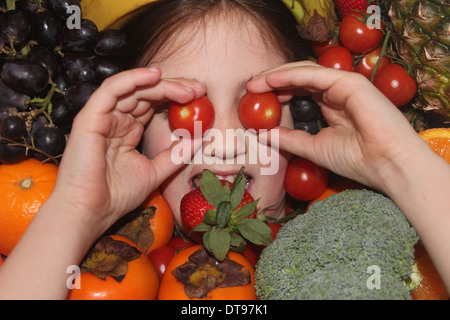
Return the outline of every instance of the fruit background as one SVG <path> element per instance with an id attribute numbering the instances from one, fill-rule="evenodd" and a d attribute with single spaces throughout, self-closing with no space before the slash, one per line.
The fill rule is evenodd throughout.
<path id="1" fill-rule="evenodd" d="M 123 70 L 119 62 L 126 49 L 126 38 L 118 29 L 134 12 L 154 1 L 140 0 L 114 2 L 86 0 L 0 0 L 0 179 L 1 183 L 0 212 L 2 260 L 6 258 L 39 207 L 50 194 L 59 162 L 70 134 L 72 121 L 98 86 L 107 78 Z M 434 151 L 450 162 L 449 45 L 450 45 L 448 3 L 444 0 L 351 1 L 339 0 L 282 0 L 297 18 L 299 34 L 310 43 L 312 51 L 311 59 L 324 66 L 359 73 L 366 77 L 395 104 Z M 154 210 L 134 212 L 132 216 L 135 220 L 122 221 L 109 232 L 115 235 L 131 235 L 136 243 L 145 244 L 139 250 L 133 249 L 137 257 L 131 260 L 117 257 L 115 267 L 110 269 L 117 279 L 108 284 L 111 295 L 103 298 L 119 298 L 113 294 L 129 281 L 122 282 L 127 273 L 120 268 L 142 257 L 151 261 L 154 267 L 143 261 L 141 268 L 129 268 L 130 272 L 150 272 L 148 287 L 155 288 L 168 281 L 160 281 L 171 259 L 185 248 L 195 245 L 193 240 L 185 237 L 174 224 L 164 199 L 156 190 L 142 206 Z M 354 188 L 356 184 L 331 174 L 307 164 L 291 170 L 303 170 L 319 181 L 312 185 L 302 185 L 303 181 L 286 182 L 298 191 L 300 186 L 314 192 L 294 197 L 289 195 L 288 214 L 298 214 L 307 210 L 309 202 L 349 188 Z M 289 103 L 296 129 L 316 134 L 327 125 L 314 101 L 307 98 L 295 98 Z M 414 299 L 436 299 L 448 297 L 436 272 L 424 249 L 417 250 L 417 261 L 426 281 L 413 295 Z M 253 269 L 263 245 L 248 245 L 239 253 L 251 264 L 241 263 L 245 268 Z M 73 4 L 81 8 L 82 17 L 79 28 L 70 29 L 66 22 L 74 15 L 66 10 Z M 96 250 L 116 257 L 117 237 L 104 242 Z M 126 299 L 155 299 L 158 293 L 141 287 Z M 380 9 L 379 20 L 373 20 L 374 12 L 367 13 L 367 9 L 372 3 Z M 283 221 L 266 221 L 272 230 L 278 230 Z M 11 205 L 15 198 L 30 205 L 20 207 Z M 368 28 L 368 21 L 379 21 L 381 28 Z M 89 292 L 76 298 L 92 299 L 93 295 Z M 40 176 L 39 180 L 30 181 L 30 176 Z M 91 266 L 82 272 L 90 272 L 96 268 Z M 23 195 L 29 188 L 35 193 Z M 136 248 L 135 242 L 125 248 Z"/>

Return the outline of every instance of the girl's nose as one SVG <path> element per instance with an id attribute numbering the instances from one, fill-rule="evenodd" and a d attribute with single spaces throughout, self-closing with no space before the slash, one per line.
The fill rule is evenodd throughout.
<path id="1" fill-rule="evenodd" d="M 215 121 L 213 127 L 210 131 L 204 138 L 204 157 L 209 157 L 224 161 L 226 163 L 237 163 L 236 161 L 240 161 L 239 163 L 244 163 L 247 150 L 247 144 L 244 138 L 245 129 L 240 122 L 237 111 L 237 106 L 231 102 L 222 101 L 218 102 L 212 101 L 215 108 Z"/>

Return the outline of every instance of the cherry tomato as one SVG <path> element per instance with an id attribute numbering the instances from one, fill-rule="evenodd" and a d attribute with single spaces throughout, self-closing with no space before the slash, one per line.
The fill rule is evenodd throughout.
<path id="1" fill-rule="evenodd" d="M 257 93 L 258 94 L 247 92 L 241 99 L 238 106 L 238 113 L 241 123 L 248 129 L 253 129 L 258 133 L 261 129 L 265 129 L 269 130 L 276 126 L 280 123 L 282 111 L 281 110 L 281 105 L 277 96 L 273 92 Z"/>
<path id="2" fill-rule="evenodd" d="M 169 263 L 175 255 L 176 253 L 175 249 L 172 248 L 168 246 L 164 246 L 156 249 L 152 251 L 148 254 L 148 256 L 150 260 L 153 264 L 158 274 L 159 279 L 162 279 L 162 277 Z"/>
<path id="3" fill-rule="evenodd" d="M 318 58 L 317 63 L 325 67 L 332 68 L 340 70 L 349 71 L 354 71 L 353 59 L 350 51 L 345 48 L 341 46 L 335 46 L 337 47 L 332 47 L 323 52 Z"/>
<path id="4" fill-rule="evenodd" d="M 411 101 L 417 92 L 417 86 L 415 81 L 401 65 L 392 63 L 385 67 L 377 73 L 374 79 L 374 85 L 395 105 L 399 107 Z"/>
<path id="5" fill-rule="evenodd" d="M 215 117 L 215 113 L 214 108 L 210 100 L 205 95 L 187 104 L 181 104 L 176 102 L 172 102 L 169 108 L 168 116 L 170 125 L 173 130 L 184 129 L 188 131 L 191 137 L 198 138 L 204 134 L 206 130 L 210 129 L 213 125 Z M 201 130 L 195 130 L 195 122 L 201 122 Z M 183 131 L 179 131 L 180 135 L 183 135 Z"/>
<path id="6" fill-rule="evenodd" d="M 258 256 L 250 244 L 247 244 L 244 249 L 241 253 L 250 263 L 253 267 L 255 267 L 258 260 Z"/>
<path id="7" fill-rule="evenodd" d="M 179 236 L 175 236 L 169 241 L 168 246 L 174 249 L 177 253 L 182 250 L 191 246 L 193 246 L 196 244 L 188 240 L 186 240 Z"/>
<path id="8" fill-rule="evenodd" d="M 382 48 L 383 47 L 379 46 L 377 48 L 365 54 L 356 67 L 356 72 L 360 73 L 370 80 L 373 72 L 378 60 L 379 60 Z M 380 62 L 378 66 L 377 71 L 378 72 L 387 65 L 391 63 L 390 59 L 386 56 L 382 56 Z"/>
<path id="9" fill-rule="evenodd" d="M 331 40 L 321 42 L 313 41 L 311 43 L 311 48 L 316 55 L 319 56 L 325 51 L 329 48 L 334 47 L 339 45 L 339 41 L 336 39 L 333 38 L 333 37 L 329 39 Z"/>
<path id="10" fill-rule="evenodd" d="M 376 48 L 380 43 L 383 37 L 383 31 L 373 27 L 369 27 L 368 23 L 360 21 L 360 19 L 364 21 L 363 17 L 360 13 L 352 12 L 352 13 L 343 18 L 339 26 L 339 36 L 342 46 L 354 53 L 362 53 L 370 51 Z"/>
<path id="11" fill-rule="evenodd" d="M 284 186 L 287 193 L 297 200 L 306 201 L 314 199 L 320 196 L 326 190 L 328 183 L 328 171 L 325 169 L 304 158 L 294 158 L 289 163 L 285 173 Z"/>

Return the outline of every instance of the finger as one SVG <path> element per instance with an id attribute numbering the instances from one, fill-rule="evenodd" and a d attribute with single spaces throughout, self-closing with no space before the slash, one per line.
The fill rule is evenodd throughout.
<path id="1" fill-rule="evenodd" d="M 313 150 L 313 141 L 314 137 L 308 133 L 300 130 L 295 130 L 284 127 L 278 127 L 266 132 L 260 133 L 259 137 L 259 141 L 264 144 L 268 143 L 272 146 L 284 151 L 291 153 L 291 154 L 311 160 L 315 158 Z"/>
<path id="2" fill-rule="evenodd" d="M 185 165 L 190 163 L 194 155 L 201 147 L 203 142 L 202 138 L 194 139 L 185 139 L 180 136 L 180 139 L 172 144 L 171 146 L 160 153 L 154 158 L 152 160 L 155 169 L 156 175 L 156 182 L 157 186 L 158 186 L 169 178 L 173 174 L 178 170 Z"/>

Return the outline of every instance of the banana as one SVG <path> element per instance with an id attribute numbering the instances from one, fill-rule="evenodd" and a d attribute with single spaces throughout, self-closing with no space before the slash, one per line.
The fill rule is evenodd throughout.
<path id="1" fill-rule="evenodd" d="M 298 24 L 297 29 L 301 37 L 307 40 L 316 41 L 325 41 L 329 40 L 333 33 L 335 28 L 335 21 L 336 17 L 334 1 L 332 0 L 282 0 L 291 11 L 296 19 Z"/>
<path id="2" fill-rule="evenodd" d="M 97 26 L 100 31 L 108 28 L 119 28 L 127 21 L 137 13 L 145 6 L 159 0 L 81 0 L 80 3 L 83 18 L 92 20 Z"/>

